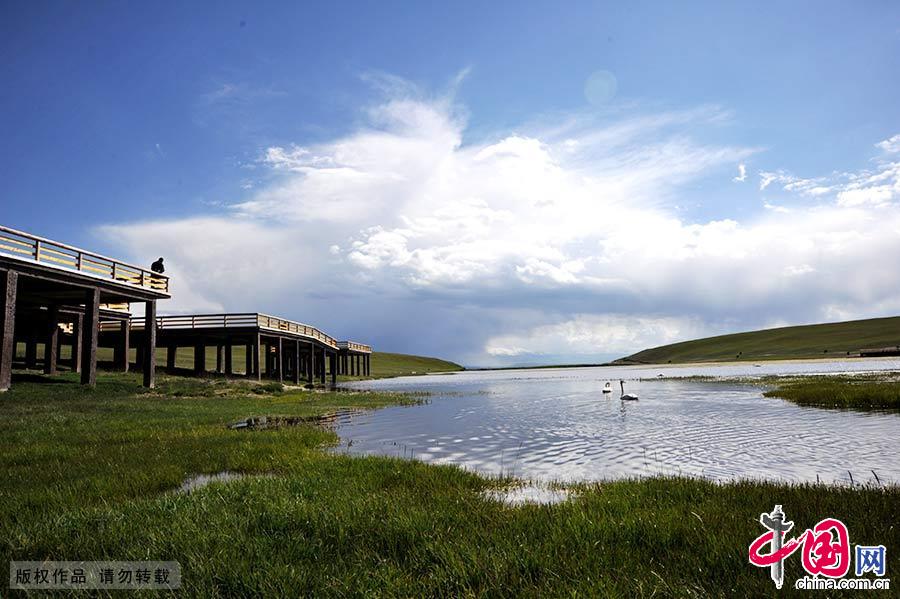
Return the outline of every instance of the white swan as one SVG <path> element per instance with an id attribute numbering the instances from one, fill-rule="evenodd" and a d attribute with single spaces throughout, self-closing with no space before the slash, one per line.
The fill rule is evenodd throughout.
<path id="1" fill-rule="evenodd" d="M 620 384 L 622 393 L 620 399 L 623 400 L 627 400 L 631 401 L 638 400 L 638 396 L 631 394 L 625 394 L 624 389 L 624 380 L 620 380 Z"/>
<path id="2" fill-rule="evenodd" d="M 611 384 L 608 380 L 602 390 L 602 393 L 607 394 L 607 393 L 611 393 Z"/>

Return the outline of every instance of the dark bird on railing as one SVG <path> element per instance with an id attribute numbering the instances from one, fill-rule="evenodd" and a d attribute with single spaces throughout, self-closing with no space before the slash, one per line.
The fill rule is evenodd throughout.
<path id="1" fill-rule="evenodd" d="M 156 273 L 160 273 L 161 274 L 165 272 L 165 269 L 163 263 L 163 257 L 160 257 L 157 261 L 153 262 L 151 266 L 151 270 Z"/>

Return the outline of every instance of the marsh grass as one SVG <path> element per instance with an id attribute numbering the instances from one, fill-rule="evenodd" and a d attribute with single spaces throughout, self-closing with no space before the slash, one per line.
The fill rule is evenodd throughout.
<path id="1" fill-rule="evenodd" d="M 333 432 L 311 424 L 250 432 L 228 430 L 228 423 L 254 416 L 315 416 L 343 409 L 372 408 L 421 400 L 395 394 L 309 392 L 163 376 L 156 391 L 142 391 L 135 376 L 104 374 L 93 391 L 75 385 L 20 382 L 0 398 L 0 468 L 4 476 L 0 494 L 0 534 L 3 559 L 145 559 L 178 560 L 182 567 L 185 596 L 338 596 L 355 595 L 424 596 L 775 596 L 767 571 L 748 565 L 747 546 L 763 530 L 756 519 L 779 502 L 799 527 L 808 527 L 828 516 L 840 517 L 850 527 L 851 541 L 888 546 L 888 571 L 896 571 L 900 493 L 896 488 L 797 486 L 742 481 L 723 485 L 680 477 L 576 485 L 571 499 L 558 504 L 511 507 L 485 497 L 485 492 L 511 481 L 483 478 L 460 469 L 380 457 L 351 457 L 322 450 L 338 440 Z M 191 474 L 224 472 L 265 475 L 212 483 L 188 494 L 174 492 Z M 798 559 L 787 564 L 787 577 L 800 576 Z"/>
<path id="2" fill-rule="evenodd" d="M 896 411 L 900 410 L 900 383 L 896 380 L 884 380 L 870 375 L 853 377 L 803 377 L 780 383 L 778 387 L 765 392 L 765 397 L 778 397 L 800 405 L 819 407 L 864 410 L 877 410 Z"/>

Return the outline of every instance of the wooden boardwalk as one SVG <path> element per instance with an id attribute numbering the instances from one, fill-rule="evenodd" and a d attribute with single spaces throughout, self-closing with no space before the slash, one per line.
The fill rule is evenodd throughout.
<path id="1" fill-rule="evenodd" d="M 216 350 L 216 370 L 234 376 L 234 348 L 243 346 L 245 359 L 242 375 L 260 380 L 264 374 L 274 380 L 312 383 L 317 379 L 324 384 L 329 373 L 333 384 L 338 374 L 369 375 L 371 346 L 352 341 L 339 341 L 314 326 L 260 313 L 205 314 L 157 316 L 156 300 L 169 298 L 169 278 L 121 261 L 9 228 L 0 226 L 0 316 L 2 320 L 2 344 L 0 348 L 0 392 L 9 388 L 17 343 L 25 343 L 24 368 L 37 367 L 37 344 L 44 344 L 43 372 L 55 374 L 61 345 L 71 345 L 70 368 L 81 372 L 83 384 L 95 385 L 98 347 L 113 347 L 115 368 L 129 370 L 129 351 L 133 346 L 137 352 L 135 367 L 143 372 L 145 386 L 154 386 L 157 345 L 166 348 L 166 367 L 174 370 L 178 348 L 193 348 L 195 373 L 205 372 L 207 347 Z M 144 303 L 145 316 L 133 318 L 128 309 L 135 302 Z"/>
<path id="2" fill-rule="evenodd" d="M 273 380 L 300 383 L 325 382 L 329 374 L 333 384 L 339 374 L 365 375 L 369 373 L 371 346 L 350 341 L 339 341 L 313 326 L 261 313 L 226 313 L 161 316 L 156 318 L 157 346 L 166 348 L 167 355 L 166 364 L 168 370 L 176 371 L 176 358 L 179 348 L 191 348 L 193 352 L 194 372 L 200 374 L 206 372 L 207 352 L 211 347 L 216 353 L 216 371 L 231 377 L 238 373 L 234 363 L 235 347 L 243 347 L 245 362 L 240 372 L 245 376 L 259 380 L 265 376 Z M 120 323 L 101 324 L 101 342 L 102 346 L 125 347 L 127 338 L 140 344 L 146 329 L 145 319 L 132 319 L 127 332 Z"/>
<path id="3" fill-rule="evenodd" d="M 72 328 L 71 341 L 76 369 L 80 370 L 82 383 L 93 386 L 96 381 L 96 355 L 101 316 L 111 320 L 118 311 L 111 308 L 125 304 L 143 302 L 148 324 L 155 320 L 157 300 L 169 298 L 169 278 L 146 269 L 78 248 L 5 227 L 0 226 L 0 322 L 2 338 L 0 345 L 0 391 L 5 391 L 11 384 L 12 368 L 17 339 L 26 344 L 26 366 L 30 365 L 32 350 L 40 340 L 44 346 L 44 373 L 53 374 L 57 369 L 61 325 Z M 144 354 L 149 360 L 143 366 L 145 387 L 154 387 L 154 365 L 149 359 L 155 351 L 154 327 L 150 325 L 150 333 L 145 338 Z"/>

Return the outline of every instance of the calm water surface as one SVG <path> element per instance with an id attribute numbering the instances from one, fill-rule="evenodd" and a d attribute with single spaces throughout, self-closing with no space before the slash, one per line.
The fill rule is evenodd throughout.
<path id="1" fill-rule="evenodd" d="M 900 370 L 899 360 L 856 360 L 844 362 L 802 361 L 746 364 L 558 369 L 519 371 L 486 371 L 369 381 L 353 387 L 377 390 L 427 391 L 433 394 L 426 405 L 398 407 L 345 415 L 336 426 L 344 451 L 356 454 L 383 454 L 410 457 L 430 462 L 455 464 L 487 474 L 508 474 L 540 481 L 582 481 L 671 474 L 681 474 L 715 479 L 756 478 L 803 481 L 849 482 L 849 470 L 857 482 L 874 481 L 872 469 L 883 482 L 900 483 L 900 415 L 805 408 L 774 398 L 763 398 L 761 387 L 733 383 L 655 379 L 659 373 L 668 377 L 705 376 L 748 376 Z M 639 401 L 620 401 L 618 379 L 626 379 L 626 392 L 638 394 Z M 605 381 L 613 381 L 613 394 L 600 394 Z"/>

